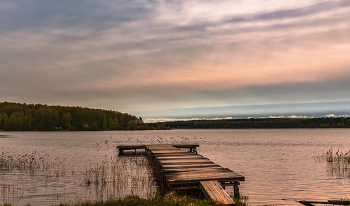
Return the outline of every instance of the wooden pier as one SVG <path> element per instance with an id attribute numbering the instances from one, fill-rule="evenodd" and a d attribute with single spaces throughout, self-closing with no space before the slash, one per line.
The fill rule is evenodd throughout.
<path id="1" fill-rule="evenodd" d="M 119 154 L 124 154 L 124 150 L 129 150 L 144 149 L 150 160 L 153 168 L 153 172 L 161 190 L 201 189 L 208 198 L 215 200 L 217 204 L 224 205 L 235 205 L 234 201 L 229 196 L 224 189 L 227 186 L 233 186 L 235 195 L 239 193 L 239 181 L 243 181 L 245 180 L 244 176 L 238 174 L 227 168 L 224 168 L 218 165 L 206 158 L 196 153 L 196 148 L 200 145 L 180 145 L 161 144 L 157 145 L 120 145 L 117 147 L 119 150 Z M 182 150 L 179 148 L 188 148 L 189 151 Z"/>

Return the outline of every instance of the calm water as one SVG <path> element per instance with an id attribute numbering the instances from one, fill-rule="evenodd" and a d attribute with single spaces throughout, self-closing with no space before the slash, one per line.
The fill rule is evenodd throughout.
<path id="1" fill-rule="evenodd" d="M 295 200 L 309 199 L 325 200 L 329 199 L 350 198 L 350 179 L 348 173 L 336 170 L 324 161 L 315 160 L 314 156 L 319 155 L 330 149 L 346 152 L 350 150 L 350 129 L 252 129 L 250 130 L 181 130 L 159 131 L 116 131 L 94 132 L 0 132 L 0 152 L 6 152 L 7 156 L 18 154 L 30 154 L 35 153 L 37 159 L 42 158 L 38 169 L 18 169 L 2 170 L 0 179 L 1 195 L 0 203 L 6 201 L 21 205 L 28 203 L 44 205 L 54 204 L 62 202 L 73 203 L 80 201 L 113 198 L 135 193 L 144 196 L 152 195 L 156 188 L 144 157 L 118 157 L 116 146 L 120 144 L 157 143 L 199 143 L 198 153 L 218 164 L 245 176 L 247 181 L 241 182 L 240 193 L 248 196 L 250 205 L 272 204 L 277 205 L 301 205 Z M 228 193 L 233 193 L 233 188 L 227 187 Z M 40 167 L 41 163 L 50 166 Z M 98 175 L 105 177 L 97 180 Z"/>

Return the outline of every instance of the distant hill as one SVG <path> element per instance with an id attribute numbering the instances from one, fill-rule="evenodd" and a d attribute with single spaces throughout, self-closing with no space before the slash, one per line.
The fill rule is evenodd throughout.
<path id="1" fill-rule="evenodd" d="M 13 131 L 22 131 L 39 130 L 43 131 L 54 130 L 122 130 L 126 129 L 130 130 L 141 129 L 148 129 L 148 125 L 143 123 L 142 117 L 137 117 L 127 113 L 122 113 L 118 111 L 88 108 L 75 106 L 76 107 L 68 106 L 52 106 L 40 104 L 32 104 L 8 102 L 0 102 L 0 130 Z"/>

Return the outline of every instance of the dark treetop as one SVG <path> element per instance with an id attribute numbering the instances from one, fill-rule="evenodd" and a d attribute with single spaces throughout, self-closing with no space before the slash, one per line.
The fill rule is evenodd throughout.
<path id="1" fill-rule="evenodd" d="M 26 104 L 7 102 L 0 102 L 0 130 L 26 131 L 31 130 L 108 130 L 127 129 L 131 130 L 140 129 L 148 129 L 147 124 L 144 124 L 142 118 L 131 115 L 127 113 L 122 113 L 118 111 L 78 107 L 66 106 L 51 106 L 39 104 Z"/>

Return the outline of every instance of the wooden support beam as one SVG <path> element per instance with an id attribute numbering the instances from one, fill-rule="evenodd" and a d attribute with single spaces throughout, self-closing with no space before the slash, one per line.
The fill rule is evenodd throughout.
<path id="1" fill-rule="evenodd" d="M 215 180 L 210 180 L 212 181 L 201 181 L 200 183 L 200 187 L 206 196 L 216 202 L 216 205 L 236 205 L 234 201 L 233 200 L 222 187 L 219 183 L 219 182 Z"/>

